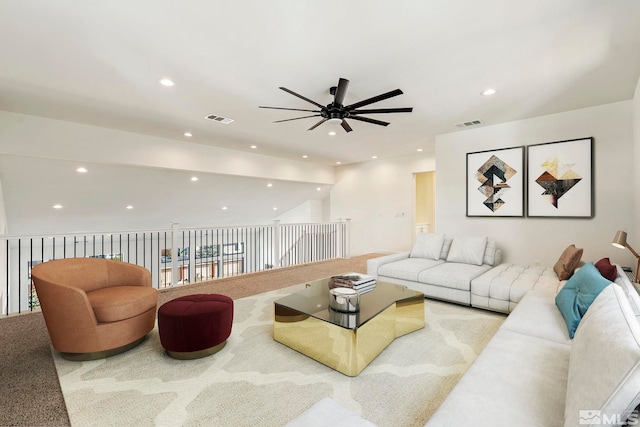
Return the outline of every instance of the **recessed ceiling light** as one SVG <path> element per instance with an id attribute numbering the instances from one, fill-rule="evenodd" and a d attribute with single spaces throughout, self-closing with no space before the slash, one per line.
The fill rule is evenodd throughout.
<path id="1" fill-rule="evenodd" d="M 86 173 L 89 171 L 85 168 L 83 167 L 79 167 L 75 170 L 79 173 Z"/>
<path id="2" fill-rule="evenodd" d="M 339 165 L 342 163 L 339 161 L 338 161 L 335 163 Z"/>
<path id="3" fill-rule="evenodd" d="M 331 136 L 335 136 L 336 134 L 336 132 L 335 131 L 331 131 L 327 133 Z"/>
<path id="4" fill-rule="evenodd" d="M 171 87 L 175 85 L 175 84 L 171 79 L 167 78 L 163 78 L 159 80 L 159 82 L 160 84 L 166 87 Z"/>
<path id="5" fill-rule="evenodd" d="M 317 187 L 316 191 L 317 189 L 317 191 L 321 191 L 321 187 Z"/>
<path id="6" fill-rule="evenodd" d="M 419 148 L 415 151 L 420 152 L 424 151 L 423 150 L 422 148 Z"/>
<path id="7" fill-rule="evenodd" d="M 128 205 L 127 204 L 126 209 L 130 210 L 133 209 L 133 206 L 131 205 Z"/>
<path id="8" fill-rule="evenodd" d="M 199 178 L 195 176 L 194 176 L 189 179 L 194 182 L 195 182 L 199 180 Z"/>
<path id="9" fill-rule="evenodd" d="M 191 137 L 194 135 L 190 132 L 185 132 L 183 135 L 186 137 Z"/>
<path id="10" fill-rule="evenodd" d="M 488 88 L 481 92 L 481 95 L 486 96 L 494 95 L 496 92 L 496 90 L 492 88 Z"/>
<path id="11" fill-rule="evenodd" d="M 278 211 L 276 210 L 279 208 L 275 207 L 273 209 L 274 211 Z"/>
<path id="12" fill-rule="evenodd" d="M 227 206 L 223 206 L 222 209 L 222 210 L 226 210 L 229 208 Z"/>
<path id="13" fill-rule="evenodd" d="M 268 183 L 267 186 L 268 187 L 273 187 L 273 184 L 272 183 Z"/>
<path id="14" fill-rule="evenodd" d="M 257 146 L 255 145 L 251 145 L 250 148 L 253 149 L 257 149 Z"/>
<path id="15" fill-rule="evenodd" d="M 54 207 L 52 208 L 57 209 L 61 209 L 64 207 L 60 204 L 56 204 L 52 206 Z"/>
<path id="16" fill-rule="evenodd" d="M 304 159 L 308 158 L 308 155 L 303 155 L 302 158 L 306 158 Z"/>
<path id="17" fill-rule="evenodd" d="M 373 158 L 371 159 L 376 159 L 379 157 L 375 155 L 371 157 Z"/>

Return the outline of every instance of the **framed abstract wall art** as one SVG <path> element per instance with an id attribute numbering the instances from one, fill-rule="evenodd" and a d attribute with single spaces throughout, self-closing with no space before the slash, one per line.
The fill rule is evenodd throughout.
<path id="1" fill-rule="evenodd" d="M 471 217 L 524 217 L 524 184 L 525 180 L 524 163 L 524 146 L 516 147 L 477 152 L 467 153 L 466 163 L 467 171 L 466 175 L 467 183 L 466 188 L 467 198 L 466 216 Z"/>
<path id="2" fill-rule="evenodd" d="M 527 203 L 527 213 L 529 217 L 593 218 L 594 214 L 594 186 L 593 138 L 578 139 L 532 145 L 527 147 L 528 170 L 527 179 L 528 192 Z"/>

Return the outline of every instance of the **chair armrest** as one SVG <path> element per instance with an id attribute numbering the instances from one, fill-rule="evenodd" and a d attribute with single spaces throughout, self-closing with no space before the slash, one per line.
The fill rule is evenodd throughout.
<path id="1" fill-rule="evenodd" d="M 80 288 L 52 282 L 34 277 L 34 283 L 43 314 L 48 326 L 57 329 L 61 328 L 72 329 L 95 327 L 98 323 L 92 308 L 85 292 Z"/>
<path id="2" fill-rule="evenodd" d="M 378 278 L 378 270 L 382 265 L 401 260 L 409 258 L 410 252 L 401 252 L 399 253 L 395 253 L 388 255 L 382 257 L 374 258 L 367 260 L 367 274 Z"/>

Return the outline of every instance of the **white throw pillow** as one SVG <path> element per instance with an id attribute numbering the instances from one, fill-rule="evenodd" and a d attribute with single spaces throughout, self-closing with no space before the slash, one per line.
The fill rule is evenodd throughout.
<path id="1" fill-rule="evenodd" d="M 487 240 L 487 243 L 485 251 L 483 260 L 483 264 L 491 265 L 492 266 L 496 265 L 496 261 L 495 257 L 496 253 L 496 244 L 495 240 Z"/>
<path id="2" fill-rule="evenodd" d="M 426 233 L 418 233 L 416 239 L 414 246 L 409 257 L 416 258 L 422 258 L 434 260 L 440 260 L 440 255 L 444 241 L 444 234 Z"/>
<path id="3" fill-rule="evenodd" d="M 485 250 L 487 245 L 487 236 L 456 236 L 453 240 L 447 259 L 448 262 L 453 262 L 477 265 L 482 265 L 483 263 Z"/>
<path id="4" fill-rule="evenodd" d="M 629 414 L 640 402 L 640 326 L 623 289 L 618 286 L 610 285 L 601 292 L 591 305 L 582 319 L 573 339 L 570 353 L 565 411 L 565 426 L 618 424 L 618 418 L 623 422 Z M 594 414 L 603 418 L 590 420 L 585 418 Z M 609 424 L 610 419 L 616 421 Z"/>

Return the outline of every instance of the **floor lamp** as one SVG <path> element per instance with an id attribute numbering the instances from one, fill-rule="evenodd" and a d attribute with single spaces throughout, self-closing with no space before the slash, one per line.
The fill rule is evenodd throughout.
<path id="1" fill-rule="evenodd" d="M 612 242 L 613 246 L 624 249 L 626 248 L 635 256 L 637 261 L 634 279 L 634 283 L 638 283 L 638 276 L 640 265 L 640 256 L 627 242 L 627 231 L 618 230 Z"/>

